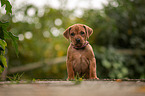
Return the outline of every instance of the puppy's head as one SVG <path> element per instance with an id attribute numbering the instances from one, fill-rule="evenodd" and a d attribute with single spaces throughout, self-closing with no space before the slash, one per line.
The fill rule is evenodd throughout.
<path id="1" fill-rule="evenodd" d="M 76 24 L 74 25 L 73 25 L 66 29 L 63 34 L 65 38 L 69 40 L 70 39 L 73 45 L 79 47 L 85 44 L 88 37 L 89 38 L 93 32 L 93 30 L 89 27 L 85 25 L 81 24 Z"/>

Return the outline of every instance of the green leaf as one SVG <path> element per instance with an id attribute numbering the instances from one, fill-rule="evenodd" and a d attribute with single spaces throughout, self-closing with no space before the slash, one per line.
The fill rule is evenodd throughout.
<path id="1" fill-rule="evenodd" d="M 2 50 L 3 52 L 4 50 L 1 46 L 0 44 L 0 55 Z"/>
<path id="2" fill-rule="evenodd" d="M 11 13 L 12 13 L 12 7 L 9 1 L 6 1 L 6 6 L 5 11 L 6 9 L 6 14 Z"/>
<path id="3" fill-rule="evenodd" d="M 1 7 L 5 4 L 6 0 L 1 0 Z"/>
<path id="4" fill-rule="evenodd" d="M 4 51 L 2 52 L 4 56 L 5 52 L 5 47 L 7 46 L 7 44 L 4 40 L 0 39 L 0 45 L 1 47 Z"/>
<path id="5" fill-rule="evenodd" d="M 7 28 L 9 24 L 8 22 L 2 23 L 0 20 L 0 26 L 2 26 L 2 29 L 4 33 L 4 39 L 7 39 L 5 38 L 10 39 L 12 40 L 12 44 L 15 49 L 15 51 L 18 57 L 18 46 L 17 41 L 20 39 L 18 37 L 14 35 L 10 32 L 7 32 Z"/>
<path id="6" fill-rule="evenodd" d="M 0 25 L 2 28 L 3 34 L 4 32 L 4 39 L 9 38 L 9 36 L 5 35 L 6 31 L 7 33 L 7 28 L 9 24 L 8 22 L 2 23 L 0 20 Z"/>
<path id="7" fill-rule="evenodd" d="M 11 13 L 12 13 L 12 7 L 9 1 L 7 0 L 1 0 L 1 7 L 5 5 L 6 5 L 5 10 L 6 10 L 6 14 Z"/>
<path id="8" fill-rule="evenodd" d="M 4 68 L 0 66 L 0 72 L 1 74 L 4 70 Z"/>
<path id="9" fill-rule="evenodd" d="M 19 39 L 19 38 L 10 32 L 7 32 L 7 30 L 4 34 L 6 38 L 7 36 L 8 40 L 10 38 L 12 40 L 12 44 L 15 49 L 15 51 L 18 57 L 18 46 L 17 42 Z"/>
<path id="10" fill-rule="evenodd" d="M 9 26 L 9 23 L 7 22 L 4 23 L 0 21 L 0 27 L 1 27 L 3 32 L 6 31 L 7 31 L 7 27 Z"/>
<path id="11" fill-rule="evenodd" d="M 0 55 L 0 59 L 5 67 L 7 67 L 7 65 L 6 58 L 4 56 Z"/>
<path id="12" fill-rule="evenodd" d="M 6 49 L 4 48 L 8 45 L 7 44 L 4 40 L 0 39 L 0 45 L 3 49 L 4 50 Z"/>
<path id="13" fill-rule="evenodd" d="M 0 39 L 3 39 L 4 41 L 4 34 L 2 26 L 0 26 Z"/>

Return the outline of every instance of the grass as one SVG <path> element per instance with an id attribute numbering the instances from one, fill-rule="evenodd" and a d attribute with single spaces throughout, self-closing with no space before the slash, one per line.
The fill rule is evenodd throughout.
<path id="1" fill-rule="evenodd" d="M 85 73 L 81 78 L 78 73 L 77 73 L 73 82 L 77 85 L 78 84 L 82 84 L 80 83 L 85 80 L 83 80 L 85 75 Z"/>
<path id="2" fill-rule="evenodd" d="M 7 77 L 11 82 L 12 83 L 16 83 L 16 84 L 20 83 L 20 81 L 23 75 L 24 75 L 24 71 L 22 74 L 17 73 L 17 74 L 12 76 L 12 77 L 7 76 Z"/>

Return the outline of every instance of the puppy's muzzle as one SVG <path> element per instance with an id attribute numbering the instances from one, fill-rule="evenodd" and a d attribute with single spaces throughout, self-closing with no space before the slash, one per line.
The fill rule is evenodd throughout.
<path id="1" fill-rule="evenodd" d="M 76 43 L 80 43 L 80 38 L 77 38 L 76 41 Z"/>

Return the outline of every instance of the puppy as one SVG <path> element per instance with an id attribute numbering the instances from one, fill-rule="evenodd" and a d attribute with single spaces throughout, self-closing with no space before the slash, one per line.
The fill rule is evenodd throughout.
<path id="1" fill-rule="evenodd" d="M 67 70 L 68 76 L 67 80 L 74 79 L 75 76 L 78 75 L 80 76 L 78 77 L 84 77 L 86 79 L 98 79 L 96 75 L 96 61 L 94 55 L 93 50 L 91 46 L 87 40 L 87 38 L 89 38 L 93 32 L 93 30 L 89 27 L 85 25 L 81 24 L 77 24 L 73 25 L 66 29 L 63 34 L 65 38 L 71 41 L 71 42 L 68 48 L 67 55 L 67 60 L 66 62 L 67 66 Z"/>

